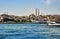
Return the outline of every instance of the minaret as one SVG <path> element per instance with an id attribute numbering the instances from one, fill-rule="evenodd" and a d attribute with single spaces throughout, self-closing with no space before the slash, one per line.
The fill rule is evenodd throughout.
<path id="1" fill-rule="evenodd" d="M 36 9 L 36 17 L 37 15 L 37 7 Z"/>
<path id="2" fill-rule="evenodd" d="M 39 15 L 39 8 L 38 10 L 38 17 Z"/>
<path id="3" fill-rule="evenodd" d="M 36 16 L 39 16 L 39 9 L 36 8 Z"/>

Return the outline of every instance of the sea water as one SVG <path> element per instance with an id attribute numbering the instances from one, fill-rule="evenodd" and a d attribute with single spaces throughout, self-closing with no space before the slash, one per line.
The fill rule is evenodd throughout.
<path id="1" fill-rule="evenodd" d="M 60 39 L 60 27 L 54 26 L 49 26 L 46 24 L 0 24 L 0 39 Z"/>

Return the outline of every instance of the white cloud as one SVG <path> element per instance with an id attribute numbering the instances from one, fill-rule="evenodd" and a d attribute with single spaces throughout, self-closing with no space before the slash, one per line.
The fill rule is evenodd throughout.
<path id="1" fill-rule="evenodd" d="M 45 3 L 48 7 L 51 3 L 53 1 L 51 0 L 46 0 Z"/>

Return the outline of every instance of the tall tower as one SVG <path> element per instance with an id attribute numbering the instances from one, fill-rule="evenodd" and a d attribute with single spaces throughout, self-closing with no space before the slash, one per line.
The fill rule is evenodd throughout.
<path id="1" fill-rule="evenodd" d="M 36 8 L 36 16 L 40 16 L 39 15 L 40 12 L 38 11 L 40 10 Z"/>
<path id="2" fill-rule="evenodd" d="M 36 17 L 37 15 L 37 7 L 36 9 Z"/>
<path id="3" fill-rule="evenodd" d="M 38 10 L 38 17 L 39 15 L 39 8 Z"/>

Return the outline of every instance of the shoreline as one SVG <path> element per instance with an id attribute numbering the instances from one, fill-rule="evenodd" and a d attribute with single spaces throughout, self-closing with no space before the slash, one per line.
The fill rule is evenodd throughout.
<path id="1" fill-rule="evenodd" d="M 48 23 L 44 23 L 36 22 L 38 23 L 32 22 L 22 22 L 20 23 L 0 23 L 1 24 L 46 24 Z"/>

